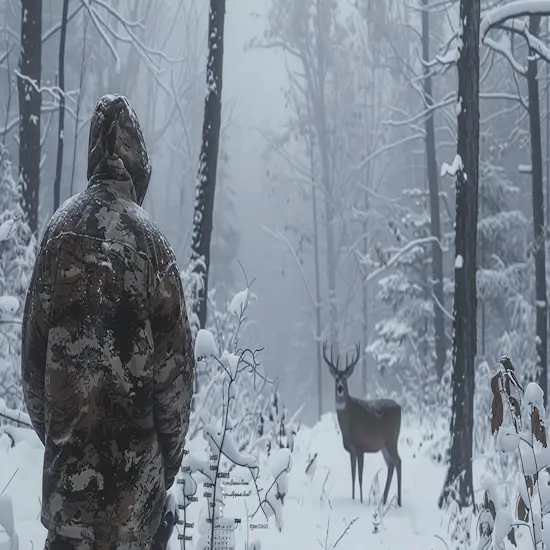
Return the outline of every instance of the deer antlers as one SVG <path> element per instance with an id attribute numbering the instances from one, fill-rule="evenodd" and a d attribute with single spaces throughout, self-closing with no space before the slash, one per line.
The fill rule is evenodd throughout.
<path id="1" fill-rule="evenodd" d="M 327 343 L 325 340 L 323 343 L 323 359 L 327 364 L 332 375 L 336 377 L 336 374 L 341 373 L 346 380 L 352 373 L 359 359 L 360 353 L 360 342 L 357 343 L 355 349 L 356 353 L 352 357 L 351 361 L 349 361 L 347 352 L 346 355 L 346 365 L 343 371 L 339 371 L 339 356 L 336 357 L 336 365 L 333 361 L 332 345 L 331 343 L 331 348 L 330 359 L 328 358 L 326 353 L 327 347 Z"/>

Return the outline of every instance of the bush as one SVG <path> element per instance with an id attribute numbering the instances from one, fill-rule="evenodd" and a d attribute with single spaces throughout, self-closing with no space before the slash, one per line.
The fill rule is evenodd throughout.
<path id="1" fill-rule="evenodd" d="M 519 466 L 515 478 L 515 493 L 511 503 L 503 500 L 494 480 L 487 475 L 483 481 L 483 498 L 478 519 L 479 550 L 486 549 L 492 546 L 497 550 L 505 549 L 505 538 L 516 547 L 516 531 L 522 527 L 529 532 L 533 549 L 550 549 L 550 476 L 546 470 L 550 464 L 550 449 L 547 444 L 547 431 L 545 426 L 544 393 L 538 384 L 531 382 L 524 388 L 517 377 L 513 364 L 507 356 L 502 356 L 498 370 L 491 379 L 492 404 L 491 409 L 491 432 L 496 438 L 497 452 L 517 455 Z"/>
<path id="2" fill-rule="evenodd" d="M 214 335 L 211 331 L 202 329 L 197 332 L 195 343 L 195 359 L 206 365 L 208 384 L 201 384 L 199 394 L 194 396 L 195 404 L 191 419 L 185 457 L 182 466 L 182 474 L 178 481 L 182 488 L 179 506 L 183 516 L 179 523 L 182 527 L 178 535 L 183 549 L 190 539 L 187 515 L 189 506 L 200 501 L 197 496 L 199 483 L 203 483 L 206 510 L 197 528 L 198 534 L 197 550 L 214 547 L 215 529 L 223 525 L 230 530 L 241 518 L 224 518 L 225 495 L 223 479 L 239 468 L 247 476 L 254 487 L 257 503 L 253 512 L 247 515 L 246 521 L 260 522 L 257 516 L 262 515 L 267 523 L 272 518 L 279 532 L 283 527 L 283 506 L 288 489 L 288 474 L 291 468 L 291 434 L 297 431 L 291 426 L 285 426 L 284 419 L 279 422 L 286 435 L 270 455 L 268 464 L 263 464 L 259 453 L 262 442 L 272 446 L 275 430 L 270 429 L 258 437 L 264 424 L 260 421 L 273 406 L 273 399 L 267 400 L 264 389 L 270 382 L 260 370 L 259 357 L 263 349 L 240 348 L 239 343 L 239 332 L 246 318 L 245 313 L 249 303 L 250 295 L 248 288 L 237 294 L 229 305 L 226 316 L 217 315 L 218 325 L 227 329 L 226 335 Z M 258 479 L 265 466 L 269 466 L 270 474 L 264 481 L 265 490 L 259 489 Z M 253 541 L 254 548 L 260 548 L 258 541 Z M 272 424 L 276 424 L 276 416 L 271 415 Z"/>

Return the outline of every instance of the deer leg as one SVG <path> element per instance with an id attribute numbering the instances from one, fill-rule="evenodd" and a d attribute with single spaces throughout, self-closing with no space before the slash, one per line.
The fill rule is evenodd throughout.
<path id="1" fill-rule="evenodd" d="M 402 474 L 401 465 L 401 460 L 399 456 L 396 451 L 395 458 L 392 460 L 394 461 L 397 472 L 398 494 L 398 506 L 401 507 L 401 472 Z"/>
<path id="2" fill-rule="evenodd" d="M 383 497 L 383 504 L 385 505 L 387 501 L 387 498 L 393 475 L 395 467 L 393 461 L 391 457 L 386 449 L 382 449 L 382 453 L 388 469 L 387 478 L 384 490 Z"/>
<path id="3" fill-rule="evenodd" d="M 360 494 L 360 500 L 362 504 L 363 502 L 363 495 L 362 490 L 363 476 L 364 458 L 364 454 L 360 452 L 357 456 L 358 464 L 358 475 Z"/>
<path id="4" fill-rule="evenodd" d="M 397 494 L 398 506 L 401 507 L 401 476 L 402 472 L 401 465 L 401 460 L 398 452 L 397 445 L 397 442 L 391 444 L 387 454 L 395 467 L 397 471 Z"/>
<path id="5" fill-rule="evenodd" d="M 356 472 L 357 456 L 354 452 L 350 452 L 351 469 L 352 481 L 352 498 L 354 501 L 355 495 L 355 478 Z"/>

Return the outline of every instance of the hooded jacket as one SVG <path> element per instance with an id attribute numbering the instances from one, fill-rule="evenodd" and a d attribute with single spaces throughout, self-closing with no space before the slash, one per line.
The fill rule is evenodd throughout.
<path id="1" fill-rule="evenodd" d="M 87 189 L 66 201 L 53 215 L 41 243 L 25 304 L 22 349 L 22 382 L 24 395 L 33 427 L 45 446 L 41 522 L 49 530 L 67 537 L 105 542 L 150 541 L 159 524 L 167 489 L 172 485 L 182 460 L 190 410 L 194 369 L 193 346 L 180 277 L 172 248 L 142 207 L 152 171 L 136 114 L 125 96 L 106 95 L 98 101 L 91 121 Z"/>

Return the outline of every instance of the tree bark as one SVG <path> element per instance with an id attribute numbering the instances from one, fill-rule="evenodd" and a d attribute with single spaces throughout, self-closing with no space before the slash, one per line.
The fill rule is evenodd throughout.
<path id="1" fill-rule="evenodd" d="M 313 236 L 314 267 L 315 281 L 315 297 L 316 301 L 315 306 L 316 334 L 315 332 L 316 346 L 317 374 L 318 421 L 320 421 L 323 410 L 323 386 L 322 382 L 323 376 L 323 363 L 321 353 L 321 299 L 320 276 L 319 247 L 318 215 L 317 210 L 317 197 L 315 183 L 315 165 L 313 137 L 310 133 L 309 142 L 309 155 L 312 184 L 312 202 Z"/>
<path id="2" fill-rule="evenodd" d="M 316 12 L 318 35 L 316 40 L 317 82 L 317 94 L 313 93 L 314 101 L 314 113 L 321 164 L 321 179 L 324 192 L 325 229 L 326 233 L 326 258 L 329 313 L 329 322 L 330 338 L 334 347 L 335 353 L 339 353 L 338 314 L 337 293 L 336 286 L 337 252 L 334 234 L 334 208 L 335 200 L 331 175 L 330 150 L 327 124 L 326 93 L 326 82 L 328 66 L 326 47 L 328 28 L 326 20 L 329 16 L 330 8 L 317 0 Z"/>
<path id="3" fill-rule="evenodd" d="M 441 236 L 438 171 L 437 166 L 434 120 L 434 110 L 429 110 L 425 118 L 425 127 L 426 137 L 425 142 L 430 208 L 430 223 L 431 235 L 438 240 L 432 244 L 432 273 L 433 283 L 432 287 L 433 299 L 435 347 L 436 356 L 435 361 L 435 368 L 439 381 L 443 375 L 447 350 L 445 329 L 443 279 L 443 253 L 441 247 Z M 422 0 L 422 40 L 423 58 L 426 63 L 430 60 L 430 17 L 428 9 L 429 0 Z M 425 106 L 428 110 L 433 106 L 433 98 L 431 70 L 430 66 L 424 65 L 424 74 L 423 87 Z"/>
<path id="4" fill-rule="evenodd" d="M 461 108 L 457 117 L 458 129 L 457 153 L 462 161 L 457 173 L 456 190 L 455 255 L 455 288 L 453 308 L 454 319 L 453 324 L 452 385 L 453 389 L 451 431 L 450 463 L 439 503 L 440 507 L 452 498 L 457 502 L 460 508 L 471 506 L 474 500 L 472 473 L 473 405 L 476 346 L 476 319 L 477 313 L 476 270 L 478 200 L 479 112 L 479 46 L 480 0 L 460 0 L 460 20 L 463 24 L 462 31 L 462 46 L 459 51 L 458 68 L 458 97 Z"/>
<path id="5" fill-rule="evenodd" d="M 202 285 L 195 303 L 195 312 L 198 318 L 200 328 L 205 328 L 207 316 L 208 277 L 210 262 L 210 247 L 213 225 L 213 216 L 221 120 L 223 63 L 223 45 L 225 14 L 225 0 L 210 0 L 208 42 L 208 56 L 206 76 L 207 85 L 202 136 L 202 142 L 199 163 L 198 182 L 196 191 L 192 241 L 192 252 L 191 257 L 195 271 L 202 277 Z"/>
<path id="6" fill-rule="evenodd" d="M 315 187 L 312 187 L 312 194 L 313 221 L 314 243 L 314 259 L 315 281 L 315 290 L 316 302 L 315 306 L 316 328 L 316 353 L 318 377 L 317 383 L 318 401 L 318 420 L 320 421 L 323 411 L 323 387 L 322 383 L 323 373 L 323 364 L 321 354 L 321 297 L 320 284 L 319 261 L 319 242 L 317 220 L 317 200 Z"/>
<path id="7" fill-rule="evenodd" d="M 54 183 L 54 212 L 58 209 L 60 204 L 61 188 L 61 181 L 63 164 L 64 138 L 65 93 L 65 49 L 68 9 L 69 0 L 64 0 L 63 4 L 59 52 L 59 63 L 58 63 L 60 96 L 59 109 L 58 134 L 58 144 L 56 164 L 56 171 Z"/>
<path id="8" fill-rule="evenodd" d="M 542 149 L 539 94 L 538 71 L 537 60 L 534 52 L 530 51 L 527 73 L 531 149 L 532 177 L 532 195 L 534 240 L 535 282 L 536 306 L 536 340 L 537 362 L 537 382 L 544 392 L 544 404 L 547 405 L 547 392 L 548 388 L 547 371 L 547 307 L 545 261 L 545 236 Z M 529 31 L 533 36 L 538 37 L 540 29 L 541 16 L 531 16 L 529 20 Z"/>
<path id="9" fill-rule="evenodd" d="M 362 331 L 361 376 L 362 398 L 366 399 L 368 394 L 368 356 L 366 352 L 368 344 L 368 331 L 369 327 L 368 320 L 369 313 L 368 300 L 369 299 L 368 292 L 369 287 L 368 280 L 368 267 L 365 265 L 362 284 L 362 302 L 361 306 L 362 316 Z M 369 250 L 367 236 L 368 228 L 368 212 L 370 207 L 370 203 L 368 193 L 365 193 L 365 198 L 364 202 L 365 208 L 365 218 L 362 225 L 363 235 L 364 233 L 363 254 L 366 259 Z"/>
<path id="10" fill-rule="evenodd" d="M 42 100 L 40 91 L 41 77 L 42 25 L 42 0 L 21 0 L 22 11 L 21 26 L 21 52 L 19 64 L 20 75 L 17 79 L 19 103 L 19 184 L 22 190 L 21 199 L 22 206 L 28 221 L 29 227 L 34 235 L 38 234 L 38 214 L 40 179 L 41 136 L 40 129 Z"/>

